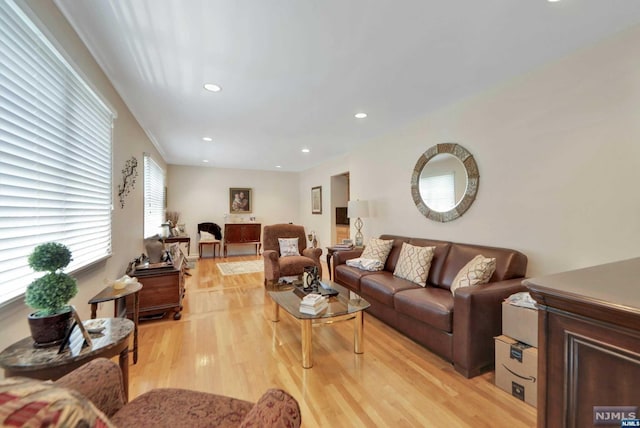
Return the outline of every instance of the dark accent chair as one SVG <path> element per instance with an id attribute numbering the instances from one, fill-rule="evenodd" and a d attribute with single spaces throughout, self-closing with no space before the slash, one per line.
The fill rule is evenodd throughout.
<path id="1" fill-rule="evenodd" d="M 198 232 L 198 250 L 199 258 L 202 258 L 203 246 L 211 245 L 213 250 L 213 257 L 215 258 L 216 253 L 216 249 L 218 249 L 218 253 L 220 253 L 220 249 L 222 237 L 221 227 L 216 224 L 217 223 L 207 222 L 197 224 Z M 202 238 L 201 232 L 206 232 L 211 234 L 215 237 L 212 239 Z"/>
<path id="2" fill-rule="evenodd" d="M 322 248 L 306 248 L 306 234 L 303 226 L 290 224 L 277 224 L 264 226 L 263 239 L 263 244 L 264 248 L 263 255 L 264 263 L 265 285 L 277 282 L 281 277 L 288 276 L 302 275 L 305 267 L 314 265 L 318 267 L 319 276 L 322 277 L 322 266 L 320 260 L 322 252 Z M 298 238 L 299 256 L 293 256 L 281 257 L 278 238 Z"/>

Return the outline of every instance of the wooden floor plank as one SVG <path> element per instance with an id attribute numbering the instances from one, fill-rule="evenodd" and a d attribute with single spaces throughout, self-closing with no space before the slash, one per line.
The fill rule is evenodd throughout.
<path id="1" fill-rule="evenodd" d="M 192 389 L 230 396 L 255 402 L 270 387 L 284 388 L 300 402 L 304 427 L 369 427 L 373 426 L 406 427 L 532 427 L 536 421 L 535 409 L 495 387 L 493 372 L 468 380 L 456 372 L 450 364 L 373 317 L 365 314 L 364 355 L 353 354 L 353 321 L 313 326 L 313 369 L 301 368 L 301 334 L 299 322 L 281 310 L 280 322 L 271 322 L 272 303 L 264 289 L 262 273 L 223 276 L 216 266 L 217 262 L 256 260 L 255 255 L 226 258 L 200 259 L 186 283 L 187 290 L 181 320 L 175 321 L 170 315 L 161 320 L 142 322 L 140 326 L 138 364 L 130 366 L 130 396 L 134 397 L 159 386 Z"/>

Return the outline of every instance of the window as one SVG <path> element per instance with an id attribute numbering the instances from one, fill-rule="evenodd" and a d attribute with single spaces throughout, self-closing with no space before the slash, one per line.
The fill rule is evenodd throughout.
<path id="1" fill-rule="evenodd" d="M 144 238 L 146 238 L 160 233 L 161 224 L 165 222 L 164 214 L 165 202 L 165 175 L 163 170 L 148 154 L 144 154 L 144 205 L 145 209 L 144 214 Z"/>
<path id="2" fill-rule="evenodd" d="M 22 295 L 30 282 L 37 276 L 28 265 L 28 256 L 38 244 L 54 241 L 65 244 L 72 252 L 73 260 L 65 271 L 72 272 L 109 256 L 111 252 L 112 162 L 112 126 L 114 114 L 87 85 L 69 64 L 12 0 L 0 1 L 0 154 L 0 304 Z"/>
<path id="3" fill-rule="evenodd" d="M 421 196 L 427 206 L 434 211 L 445 212 L 451 209 L 455 206 L 455 187 L 454 172 L 445 174 L 432 176 L 421 178 L 421 182 L 419 187 Z"/>

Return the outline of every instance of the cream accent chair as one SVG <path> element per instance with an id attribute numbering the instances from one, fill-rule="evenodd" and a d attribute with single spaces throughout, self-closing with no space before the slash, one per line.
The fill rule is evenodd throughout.
<path id="1" fill-rule="evenodd" d="M 264 263 L 265 285 L 276 283 L 281 277 L 286 276 L 302 275 L 305 267 L 314 265 L 318 267 L 319 276 L 322 277 L 322 266 L 320 260 L 322 252 L 322 248 L 306 248 L 307 241 L 305 231 L 303 226 L 290 224 L 276 224 L 264 226 L 263 237 L 263 255 Z M 300 254 L 299 256 L 293 256 L 281 257 L 278 238 L 298 238 L 298 247 Z"/>

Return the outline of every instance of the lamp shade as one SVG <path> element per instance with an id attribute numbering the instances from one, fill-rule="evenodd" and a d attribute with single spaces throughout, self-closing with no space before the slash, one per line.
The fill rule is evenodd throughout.
<path id="1" fill-rule="evenodd" d="M 369 206 L 367 201 L 354 200 L 356 201 L 348 201 L 348 209 L 347 216 L 350 218 L 365 218 L 369 216 Z"/>

